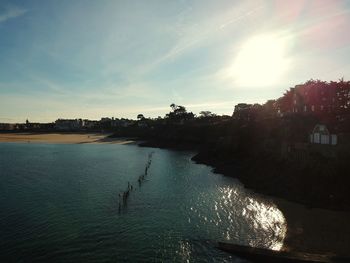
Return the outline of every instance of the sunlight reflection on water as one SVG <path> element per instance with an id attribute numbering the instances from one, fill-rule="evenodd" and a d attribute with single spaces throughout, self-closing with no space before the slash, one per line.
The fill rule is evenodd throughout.
<path id="1" fill-rule="evenodd" d="M 2 192 L 4 196 L 1 203 L 2 242 L 7 245 L 1 248 L 0 262 L 20 262 L 24 258 L 34 262 L 46 260 L 52 262 L 72 261 L 79 262 L 88 259 L 95 261 L 146 262 L 242 262 L 241 259 L 217 249 L 217 241 L 224 241 L 237 244 L 277 249 L 281 249 L 286 231 L 285 218 L 271 201 L 244 188 L 238 180 L 213 174 L 210 167 L 193 164 L 190 160 L 190 155 L 162 150 L 157 150 L 151 166 L 149 180 L 132 192 L 127 209 L 119 214 L 117 208 L 118 193 L 130 182 L 134 182 L 144 170 L 145 161 L 148 157 L 150 149 L 133 146 L 81 145 L 39 145 L 13 144 L 0 147 L 0 164 L 3 174 L 1 188 L 11 190 Z M 51 243 L 61 247 L 60 255 L 56 256 L 56 248 Z M 1 257 L 10 257 L 14 260 L 1 260 Z M 26 248 L 19 252 L 25 242 Z M 80 251 L 90 251 L 86 255 Z"/>
<path id="2" fill-rule="evenodd" d="M 181 246 L 177 252 L 184 261 L 185 262 L 190 262 L 191 257 L 191 253 L 192 249 L 190 243 L 188 241 L 182 240 L 179 245 Z"/>
<path id="3" fill-rule="evenodd" d="M 278 250 L 282 249 L 287 229 L 287 223 L 281 211 L 271 202 L 259 196 L 252 198 L 243 187 L 228 187 L 218 187 L 216 194 L 211 195 L 203 192 L 200 198 L 190 209 L 192 213 L 192 222 L 196 216 L 198 219 L 197 227 L 203 229 L 203 225 L 206 225 L 206 229 L 210 232 L 216 231 L 220 238 L 229 242 L 256 247 L 271 248 L 269 249 Z M 216 230 L 209 226 L 216 226 Z"/>

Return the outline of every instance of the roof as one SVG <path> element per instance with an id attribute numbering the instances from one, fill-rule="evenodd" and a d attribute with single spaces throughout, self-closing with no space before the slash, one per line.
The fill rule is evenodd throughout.
<path id="1" fill-rule="evenodd" d="M 318 124 L 314 127 L 313 132 L 314 133 L 326 134 L 329 135 L 330 133 L 327 127 L 325 127 L 327 126 L 322 124 Z"/>

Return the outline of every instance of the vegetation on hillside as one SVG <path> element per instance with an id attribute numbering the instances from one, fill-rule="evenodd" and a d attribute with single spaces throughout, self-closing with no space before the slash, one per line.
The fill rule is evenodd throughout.
<path id="1" fill-rule="evenodd" d="M 349 135 L 350 120 L 349 116 L 350 102 L 350 83 L 342 80 L 335 82 L 326 82 L 310 80 L 303 84 L 295 87 L 276 100 L 269 100 L 264 105 L 254 104 L 238 104 L 232 116 L 219 116 L 207 111 L 202 111 L 199 116 L 195 116 L 192 112 L 188 112 L 184 106 L 174 104 L 170 105 L 171 111 L 163 118 L 152 119 L 138 116 L 138 122 L 131 126 L 117 130 L 115 136 L 131 136 L 146 140 L 145 146 L 170 147 L 188 149 L 196 149 L 198 153 L 193 160 L 213 165 L 218 172 L 240 178 L 247 186 L 262 192 L 301 202 L 311 206 L 328 207 L 339 209 L 350 209 L 350 180 L 347 174 L 347 161 L 350 151 Z M 338 146 L 324 145 L 313 145 L 309 143 L 309 136 L 315 125 L 320 123 L 325 124 L 334 132 L 339 135 Z M 312 94 L 311 98 L 306 94 Z"/>

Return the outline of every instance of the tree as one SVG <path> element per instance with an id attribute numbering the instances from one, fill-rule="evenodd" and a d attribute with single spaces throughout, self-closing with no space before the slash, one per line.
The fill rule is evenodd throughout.
<path id="1" fill-rule="evenodd" d="M 172 112 L 176 115 L 181 115 L 187 113 L 186 108 L 183 106 L 174 104 L 173 102 L 170 106 L 172 108 Z"/>
<path id="2" fill-rule="evenodd" d="M 269 100 L 264 104 L 262 106 L 262 111 L 261 111 L 263 119 L 264 118 L 269 117 L 273 117 L 277 116 L 278 111 L 277 107 L 277 103 L 276 100 Z"/>
<path id="3" fill-rule="evenodd" d="M 215 114 L 210 111 L 202 111 L 198 114 L 200 114 L 200 118 L 203 118 L 214 117 L 217 115 Z"/>
<path id="4" fill-rule="evenodd" d="M 172 103 L 170 106 L 172 110 L 170 113 L 166 114 L 166 116 L 167 118 L 175 120 L 175 119 L 180 120 L 180 119 L 184 120 L 194 118 L 194 114 L 191 112 L 187 112 L 186 108 L 183 106 Z"/>
<path id="5" fill-rule="evenodd" d="M 138 114 L 137 117 L 138 120 L 142 120 L 145 119 L 144 115 L 142 114 Z"/>

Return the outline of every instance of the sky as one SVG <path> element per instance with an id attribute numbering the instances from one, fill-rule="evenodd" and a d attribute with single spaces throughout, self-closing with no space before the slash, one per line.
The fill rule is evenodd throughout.
<path id="1" fill-rule="evenodd" d="M 272 0 L 268 1 L 198 0 L 121 1 L 59 0 L 34 1 L 0 0 L 0 122 L 23 122 L 27 119 L 34 122 L 50 122 L 60 118 L 79 118 L 98 119 L 102 117 L 135 118 L 140 113 L 147 117 L 163 116 L 170 111 L 170 103 L 182 105 L 195 114 L 205 109 L 218 114 L 231 115 L 235 104 L 243 102 L 250 103 L 260 103 L 283 96 L 284 90 L 313 78 L 327 81 L 350 78 L 350 33 L 350 2 L 333 0 Z"/>

